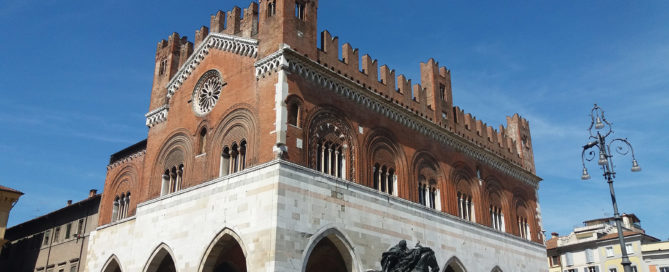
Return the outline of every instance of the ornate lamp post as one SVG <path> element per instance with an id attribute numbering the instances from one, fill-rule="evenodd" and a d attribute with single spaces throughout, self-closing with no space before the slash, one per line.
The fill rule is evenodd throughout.
<path id="1" fill-rule="evenodd" d="M 611 151 L 611 145 L 614 145 L 614 150 L 619 154 L 624 156 L 631 152 L 632 160 L 632 172 L 642 171 L 635 158 L 633 149 L 629 141 L 625 138 L 616 138 L 607 142 L 605 138 L 613 133 L 610 123 L 605 119 L 603 110 L 595 104 L 591 112 L 591 124 L 589 128 L 590 138 L 594 140 L 583 146 L 582 157 L 583 168 L 582 179 L 585 180 L 591 179 L 585 166 L 585 161 L 592 161 L 595 157 L 595 151 L 598 151 L 598 164 L 602 169 L 604 173 L 603 175 L 608 183 L 614 211 L 614 217 L 616 221 L 618 236 L 622 254 L 622 264 L 625 272 L 632 272 L 631 263 L 627 255 L 622 228 L 622 219 L 618 211 L 617 203 L 613 186 L 613 182 L 616 174 L 612 160 L 613 155 Z"/>

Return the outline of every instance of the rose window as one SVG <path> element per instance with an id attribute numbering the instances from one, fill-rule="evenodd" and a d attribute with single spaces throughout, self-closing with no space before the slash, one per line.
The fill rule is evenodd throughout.
<path id="1" fill-rule="evenodd" d="M 221 94 L 222 87 L 225 85 L 222 81 L 219 73 L 215 70 L 210 70 L 203 75 L 198 82 L 195 88 L 193 96 L 193 107 L 196 113 L 200 115 L 204 115 L 211 111 L 217 102 Z"/>

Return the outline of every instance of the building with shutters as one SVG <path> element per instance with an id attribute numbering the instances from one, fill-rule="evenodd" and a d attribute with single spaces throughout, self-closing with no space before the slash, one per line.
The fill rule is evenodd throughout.
<path id="1" fill-rule="evenodd" d="M 607 217 L 585 221 L 583 227 L 575 228 L 573 232 L 566 236 L 560 236 L 554 232 L 551 238 L 546 243 L 550 272 L 623 272 L 621 252 L 615 218 Z M 659 241 L 658 239 L 645 234 L 645 231 L 641 228 L 640 221 L 634 214 L 622 214 L 623 224 L 623 232 L 629 259 L 632 263 L 633 271 L 638 272 L 647 272 L 656 271 L 650 269 L 648 264 L 644 261 L 642 247 L 647 244 Z"/>
<path id="2" fill-rule="evenodd" d="M 75 203 L 68 199 L 65 207 L 28 221 L 19 224 L 7 229 L 6 238 L 9 242 L 4 247 L 0 259 L 0 271 L 23 272 L 80 272 L 87 271 L 84 266 L 86 259 L 89 237 L 89 233 L 97 227 L 98 213 L 101 196 L 96 190 L 91 190 L 87 198 Z"/>
<path id="3" fill-rule="evenodd" d="M 109 162 L 97 229 L 91 234 L 87 262 L 88 271 L 182 271 L 355 271 L 380 270 L 381 253 L 402 240 L 433 248 L 442 271 L 546 271 L 544 240 L 537 194 L 540 178 L 536 176 L 529 122 L 516 114 L 506 118 L 507 124 L 494 128 L 453 105 L 450 71 L 432 59 L 420 64 L 419 85 L 375 60 L 346 43 L 339 47 L 339 39 L 326 31 L 317 32 L 318 0 L 265 0 L 211 16 L 209 27 L 201 26 L 192 41 L 175 33 L 158 43 L 149 109 L 146 115 L 148 138 L 113 155 Z"/>
<path id="4" fill-rule="evenodd" d="M 644 265 L 648 265 L 649 272 L 669 272 L 669 241 L 664 241 L 660 242 L 643 244 L 641 247 Z"/>

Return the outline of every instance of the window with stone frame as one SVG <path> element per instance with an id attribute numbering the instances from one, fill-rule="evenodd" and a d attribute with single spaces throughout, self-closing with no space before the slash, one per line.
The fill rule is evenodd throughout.
<path id="1" fill-rule="evenodd" d="M 51 235 L 51 229 L 49 229 L 44 232 L 43 246 L 44 245 L 48 245 L 50 241 Z"/>
<path id="2" fill-rule="evenodd" d="M 71 235 L 72 225 L 72 223 L 71 222 L 66 225 L 65 239 L 69 239 Z"/>
<path id="3" fill-rule="evenodd" d="M 54 231 L 53 238 L 53 242 L 55 243 L 59 241 L 60 237 L 59 238 L 60 234 L 60 226 L 58 227 L 56 227 Z"/>
<path id="4" fill-rule="evenodd" d="M 614 253 L 613 248 L 612 246 L 609 246 L 605 247 L 605 249 L 607 257 L 614 257 Z"/>
<path id="5" fill-rule="evenodd" d="M 300 127 L 301 126 L 300 121 L 300 116 L 301 106 L 299 102 L 299 101 L 294 100 L 289 102 L 288 107 L 288 124 L 293 126 Z"/>
<path id="6" fill-rule="evenodd" d="M 76 234 L 79 235 L 83 235 L 84 229 L 84 219 L 79 219 L 78 224 L 78 229 Z"/>

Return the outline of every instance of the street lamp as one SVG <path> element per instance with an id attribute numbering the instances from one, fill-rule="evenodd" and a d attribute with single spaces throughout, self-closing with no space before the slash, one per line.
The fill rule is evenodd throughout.
<path id="1" fill-rule="evenodd" d="M 604 172 L 604 176 L 609 186 L 614 212 L 614 217 L 616 221 L 618 236 L 622 254 L 622 264 L 625 272 L 632 272 L 631 263 L 628 257 L 622 230 L 622 219 L 618 211 L 617 203 L 613 186 L 613 180 L 615 177 L 614 165 L 612 159 L 611 145 L 614 145 L 615 152 L 624 156 L 631 152 L 632 160 L 632 166 L 631 171 L 634 172 L 642 171 L 635 157 L 633 149 L 629 141 L 625 138 L 617 138 L 606 142 L 606 137 L 612 134 L 611 124 L 605 119 L 603 110 L 595 104 L 590 114 L 592 119 L 590 127 L 588 128 L 592 141 L 583 146 L 582 156 L 583 170 L 581 179 L 586 180 L 591 178 L 585 166 L 585 161 L 591 161 L 595 158 L 596 150 L 599 153 L 597 162 Z"/>

